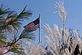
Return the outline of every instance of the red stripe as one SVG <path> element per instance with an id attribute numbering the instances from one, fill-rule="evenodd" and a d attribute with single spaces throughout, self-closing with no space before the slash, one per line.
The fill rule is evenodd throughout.
<path id="1" fill-rule="evenodd" d="M 30 31 L 34 31 L 38 29 L 39 28 L 39 24 L 36 25 L 32 22 L 30 23 L 24 27 L 26 29 L 24 30 Z"/>

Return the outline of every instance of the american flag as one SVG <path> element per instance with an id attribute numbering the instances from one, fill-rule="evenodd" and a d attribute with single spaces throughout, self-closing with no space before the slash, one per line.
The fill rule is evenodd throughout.
<path id="1" fill-rule="evenodd" d="M 38 18 L 25 26 L 24 25 L 25 30 L 30 32 L 33 31 L 37 30 L 40 26 L 40 19 L 39 21 L 40 17 L 40 15 Z"/>

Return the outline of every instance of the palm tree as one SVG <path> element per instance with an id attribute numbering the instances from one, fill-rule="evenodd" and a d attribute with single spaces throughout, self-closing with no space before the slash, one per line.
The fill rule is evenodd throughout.
<path id="1" fill-rule="evenodd" d="M 28 11 L 26 11 L 26 5 L 25 8 L 18 14 L 14 11 L 9 11 L 9 7 L 8 9 L 4 9 L 2 6 L 0 9 L 0 29 L 3 30 L 7 29 L 10 33 L 14 27 L 15 30 L 18 30 L 18 27 L 20 27 L 22 19 L 23 21 L 25 17 L 26 18 L 27 18 L 31 16 L 33 14 Z"/>
<path id="2" fill-rule="evenodd" d="M 0 47 L 1 52 L 0 50 L 0 55 L 3 55 L 9 52 L 14 52 L 19 54 L 20 52 L 21 54 L 21 50 L 25 50 L 21 48 L 20 45 L 21 44 L 16 43 L 21 39 L 25 38 L 29 39 L 33 39 L 31 35 L 28 31 L 24 31 L 19 35 L 13 35 L 18 37 L 16 37 L 12 40 L 10 41 L 12 42 L 8 42 L 7 39 L 8 38 L 6 32 L 12 33 L 14 29 L 15 30 L 17 34 L 18 32 L 16 31 L 18 31 L 22 23 L 20 22 L 22 21 L 29 18 L 32 14 L 31 12 L 27 11 L 26 10 L 26 5 L 24 8 L 19 14 L 15 11 L 11 11 L 8 7 L 6 10 L 3 6 L 4 5 L 1 5 L 0 10 L 0 45 L 1 49 Z M 22 53 L 24 53 L 23 51 Z M 3 49 L 5 50 L 2 50 Z"/>

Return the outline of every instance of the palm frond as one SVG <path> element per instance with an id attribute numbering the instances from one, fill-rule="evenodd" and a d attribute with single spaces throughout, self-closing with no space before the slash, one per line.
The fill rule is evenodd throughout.
<path id="1" fill-rule="evenodd" d="M 6 18 L 6 20 L 12 18 L 10 19 L 15 19 L 17 15 L 18 14 L 14 11 L 13 11 L 9 12 L 9 13 Z"/>
<path id="2" fill-rule="evenodd" d="M 7 29 L 11 34 L 12 30 L 11 26 L 8 26 Z"/>
<path id="3" fill-rule="evenodd" d="M 28 32 L 24 30 L 23 31 L 20 36 L 19 38 L 21 39 L 25 38 L 29 40 L 32 40 L 30 39 L 34 40 L 33 34 L 30 32 Z"/>
<path id="4" fill-rule="evenodd" d="M 0 8 L 0 30 L 3 30 L 8 29 L 8 31 L 10 27 L 11 26 L 12 26 L 11 29 L 15 28 L 14 29 L 18 31 L 19 28 L 21 24 L 21 20 L 25 20 L 23 19 L 25 18 L 29 19 L 27 18 L 29 17 L 33 14 L 31 12 L 27 11 L 26 10 L 26 5 L 25 8 L 17 15 L 18 14 L 14 11 L 9 10 L 9 8 L 7 8 L 7 9 L 3 7 L 3 4 Z M 5 14 L 6 14 L 6 15 L 5 16 Z M 13 27 L 14 28 L 12 28 L 12 27 Z M 9 27 L 9 28 L 8 28 L 8 27 Z"/>
<path id="5" fill-rule="evenodd" d="M 18 30 L 20 26 L 19 24 L 15 23 L 12 24 L 12 25 L 15 30 L 18 31 Z"/>
<path id="6" fill-rule="evenodd" d="M 6 43 L 5 39 L 6 41 L 6 38 L 4 34 L 5 33 L 0 33 L 0 45 L 5 44 Z"/>
<path id="7" fill-rule="evenodd" d="M 10 12 L 8 7 L 7 9 L 6 7 L 6 9 L 2 6 L 4 5 L 1 5 L 0 10 L 0 16 L 6 14 L 8 14 Z"/>
<path id="8" fill-rule="evenodd" d="M 9 50 L 9 52 L 20 53 L 22 52 L 20 51 L 24 49 L 19 48 L 12 48 Z"/>
<path id="9" fill-rule="evenodd" d="M 27 11 L 26 10 L 26 5 L 23 10 L 22 9 L 22 13 L 21 11 L 20 14 L 16 17 L 18 21 L 19 20 L 25 18 L 29 19 L 27 18 L 29 17 L 33 14 L 31 12 Z"/>

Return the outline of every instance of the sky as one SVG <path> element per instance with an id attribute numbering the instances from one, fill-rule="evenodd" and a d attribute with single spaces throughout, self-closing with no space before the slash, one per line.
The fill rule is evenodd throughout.
<path id="1" fill-rule="evenodd" d="M 40 14 L 41 28 L 41 36 L 40 34 L 41 38 L 41 43 L 45 46 L 44 42 L 45 43 L 46 43 L 45 38 L 45 33 L 43 25 L 45 24 L 49 24 L 52 28 L 53 26 L 53 24 L 57 24 L 60 28 L 62 27 L 62 23 L 61 19 L 58 15 L 58 14 L 54 12 L 56 12 L 55 7 L 56 2 L 60 1 L 58 0 L 0 0 L 0 4 L 2 4 L 6 7 L 12 9 L 10 10 L 14 10 L 18 12 L 19 13 L 27 4 L 27 10 L 30 10 L 31 11 L 33 15 L 32 16 L 28 21 L 29 22 L 25 22 L 24 21 L 23 26 L 32 21 L 36 19 L 39 15 Z M 82 0 L 64 0 L 65 9 L 67 13 L 66 24 L 65 24 L 67 28 L 69 28 L 78 29 L 82 37 L 82 9 L 81 4 L 82 6 Z M 35 31 L 36 36 L 38 37 L 38 31 L 39 30 Z M 35 42 L 37 42 L 38 38 L 37 39 Z"/>

